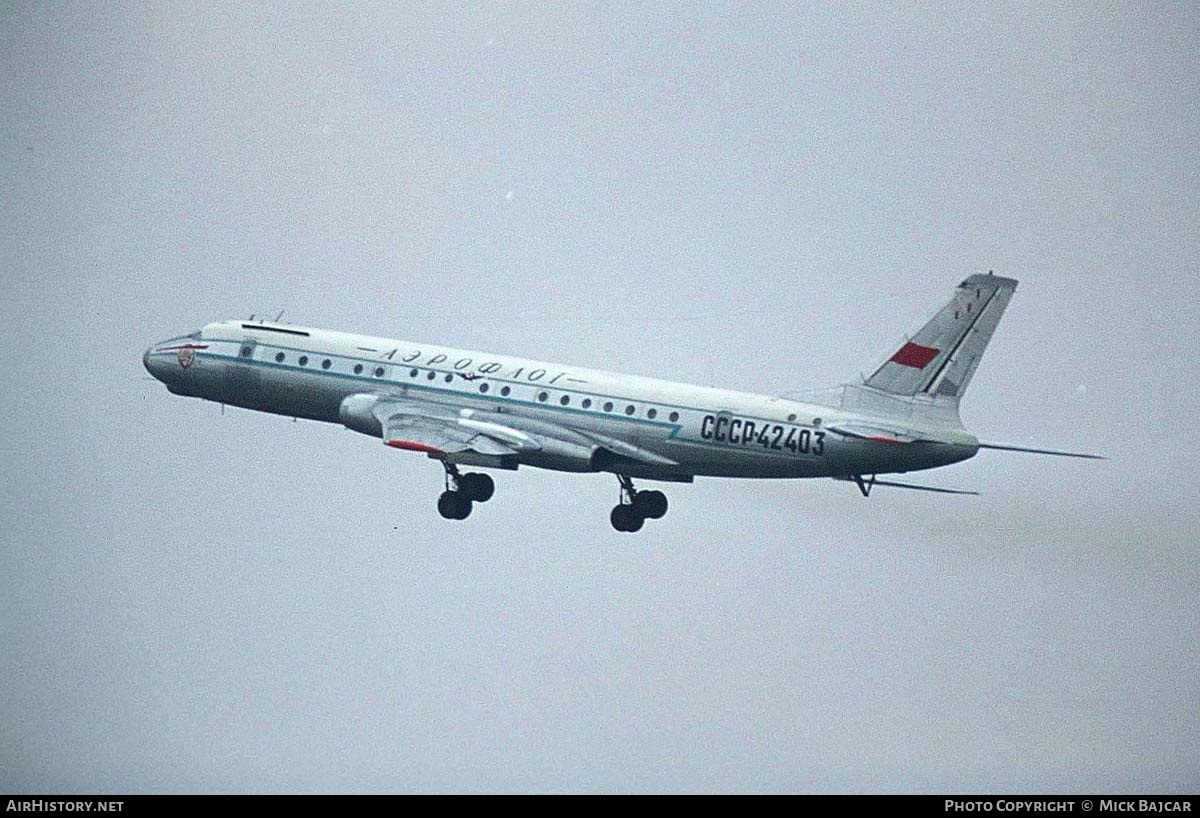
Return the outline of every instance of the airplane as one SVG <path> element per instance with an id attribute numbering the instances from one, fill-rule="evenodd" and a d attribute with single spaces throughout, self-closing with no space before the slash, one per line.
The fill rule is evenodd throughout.
<path id="1" fill-rule="evenodd" d="M 523 359 L 515 357 L 258 320 L 226 320 L 152 345 L 143 355 L 144 367 L 172 393 L 290 417 L 338 423 L 400 450 L 426 454 L 445 468 L 445 489 L 436 501 L 439 514 L 448 520 L 463 520 L 494 495 L 495 481 L 486 472 L 460 472 L 459 466 L 513 471 L 521 466 L 579 473 L 609 472 L 618 477 L 620 502 L 610 512 L 610 523 L 618 532 L 634 532 L 667 514 L 668 500 L 662 491 L 635 488 L 633 479 L 689 483 L 697 477 L 762 478 L 829 478 L 853 482 L 865 498 L 876 485 L 953 494 L 977 493 L 876 478 L 883 475 L 930 469 L 969 459 L 982 448 L 1101 460 L 1098 455 L 981 442 L 960 423 L 959 404 L 1018 282 L 990 273 L 970 275 L 956 288 L 949 302 L 866 375 L 826 391 L 761 395 Z"/>

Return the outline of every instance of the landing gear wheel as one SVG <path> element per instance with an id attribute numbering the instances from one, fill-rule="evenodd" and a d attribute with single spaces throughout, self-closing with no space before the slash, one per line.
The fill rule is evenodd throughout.
<path id="1" fill-rule="evenodd" d="M 441 494 L 437 503 L 439 514 L 447 519 L 462 520 L 468 517 L 472 509 L 472 501 L 467 495 L 458 491 L 446 491 Z"/>
<path id="2" fill-rule="evenodd" d="M 614 507 L 610 515 L 610 521 L 614 529 L 618 531 L 631 533 L 640 530 L 644 523 L 644 519 L 634 511 L 633 506 L 622 504 Z"/>
<path id="3" fill-rule="evenodd" d="M 617 478 L 620 485 L 620 504 L 610 513 L 610 521 L 616 530 L 626 532 L 634 532 L 641 529 L 646 519 L 659 519 L 666 514 L 668 507 L 667 497 L 660 491 L 637 491 L 628 475 L 617 473 Z"/>
<path id="4" fill-rule="evenodd" d="M 495 491 L 495 485 L 493 480 L 489 475 L 482 473 L 468 473 L 459 478 L 459 489 L 471 500 L 477 502 L 485 502 L 491 499 Z"/>
<path id="5" fill-rule="evenodd" d="M 666 514 L 668 507 L 668 501 L 666 496 L 662 491 L 653 490 L 651 491 L 640 491 L 635 494 L 632 505 L 637 515 L 643 518 L 654 519 L 660 519 Z"/>

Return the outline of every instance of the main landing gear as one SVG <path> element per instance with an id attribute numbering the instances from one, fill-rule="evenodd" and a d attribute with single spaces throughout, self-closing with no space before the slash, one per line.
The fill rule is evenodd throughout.
<path id="1" fill-rule="evenodd" d="M 466 519 L 470 515 L 474 502 L 485 502 L 493 497 L 495 488 L 493 479 L 489 475 L 482 473 L 474 473 L 460 474 L 455 464 L 443 463 L 446 474 L 446 490 L 440 496 L 437 503 L 438 510 L 441 516 L 447 519 L 458 520 Z"/>
<path id="2" fill-rule="evenodd" d="M 668 499 L 660 490 L 638 491 L 634 488 L 631 478 L 621 474 L 617 475 L 621 489 L 621 502 L 610 512 L 610 521 L 614 529 L 620 532 L 635 532 L 641 529 L 646 519 L 661 519 L 668 510 Z"/>

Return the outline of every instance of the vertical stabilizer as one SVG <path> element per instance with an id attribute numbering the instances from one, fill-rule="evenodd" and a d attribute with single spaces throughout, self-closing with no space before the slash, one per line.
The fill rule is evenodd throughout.
<path id="1" fill-rule="evenodd" d="M 959 285 L 949 303 L 904 343 L 865 380 L 865 386 L 899 397 L 926 396 L 946 400 L 956 404 L 968 386 L 986 347 L 1017 285 L 1017 280 L 988 274 L 970 276 Z"/>

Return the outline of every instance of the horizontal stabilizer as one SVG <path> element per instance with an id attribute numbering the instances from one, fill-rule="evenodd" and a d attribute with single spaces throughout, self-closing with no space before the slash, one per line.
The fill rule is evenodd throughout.
<path id="1" fill-rule="evenodd" d="M 980 442 L 978 445 L 980 449 L 989 449 L 1056 456 L 1103 460 L 1107 460 L 1107 457 L 1093 454 L 1069 452 L 1036 448 L 1020 447 L 1011 445 L 986 443 Z"/>
<path id="2" fill-rule="evenodd" d="M 939 493 L 978 496 L 980 492 L 964 490 L 959 490 L 888 481 L 880 481 L 876 480 L 873 485 L 903 488 L 917 490 Z"/>
<path id="3" fill-rule="evenodd" d="M 881 486 L 901 488 L 947 494 L 978 496 L 979 492 L 973 491 L 959 490 L 890 481 L 877 480 L 873 477 L 866 479 L 860 476 L 854 477 L 836 477 L 832 479 L 844 481 L 855 482 L 864 496 L 869 496 L 871 490 L 876 486 Z"/>

